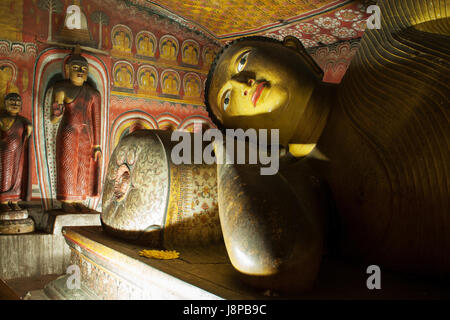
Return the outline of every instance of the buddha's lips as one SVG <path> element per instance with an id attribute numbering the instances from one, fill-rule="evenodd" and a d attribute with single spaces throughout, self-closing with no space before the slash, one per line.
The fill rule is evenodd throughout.
<path id="1" fill-rule="evenodd" d="M 266 82 L 264 81 L 258 84 L 254 93 L 252 96 L 252 99 L 251 99 L 254 106 L 255 108 L 257 103 L 257 102 L 260 97 L 262 92 L 266 85 Z"/>

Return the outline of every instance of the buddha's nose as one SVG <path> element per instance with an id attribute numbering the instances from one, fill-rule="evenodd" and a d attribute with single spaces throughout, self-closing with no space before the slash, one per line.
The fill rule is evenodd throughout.
<path id="1" fill-rule="evenodd" d="M 255 80 L 253 79 L 248 79 L 247 82 L 247 84 L 249 88 L 244 90 L 244 96 L 247 96 L 248 94 L 249 89 L 252 87 L 255 82 Z"/>

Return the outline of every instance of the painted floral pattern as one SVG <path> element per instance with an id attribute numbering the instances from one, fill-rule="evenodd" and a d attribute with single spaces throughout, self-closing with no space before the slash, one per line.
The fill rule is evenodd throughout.
<path id="1" fill-rule="evenodd" d="M 348 22 L 351 21 L 355 21 L 359 20 L 362 16 L 362 13 L 355 10 L 349 9 L 344 9 L 337 11 L 335 14 L 336 17 L 340 20 Z"/>
<path id="2" fill-rule="evenodd" d="M 339 28 L 332 30 L 331 34 L 341 39 L 347 39 L 355 36 L 356 35 L 356 31 L 350 28 L 344 27 L 340 27 L 342 28 Z"/>
<path id="3" fill-rule="evenodd" d="M 365 29 L 367 25 L 367 21 L 365 20 L 359 20 L 361 21 L 357 21 L 352 24 L 352 28 L 356 30 L 356 31 L 360 31 L 361 32 L 365 31 Z"/>
<path id="4" fill-rule="evenodd" d="M 318 34 L 314 36 L 313 39 L 314 40 L 320 43 L 325 44 L 331 44 L 336 42 L 337 40 L 337 38 L 331 35 L 325 34 Z"/>
<path id="5" fill-rule="evenodd" d="M 333 29 L 340 26 L 341 25 L 341 21 L 335 18 L 331 17 L 321 17 L 317 19 L 314 19 L 314 23 L 320 27 L 326 29 Z"/>
<path id="6" fill-rule="evenodd" d="M 313 48 L 325 45 L 331 45 L 335 43 L 339 40 L 347 40 L 359 38 L 363 35 L 366 25 L 366 19 L 370 16 L 365 11 L 368 1 L 362 0 L 365 6 L 359 6 L 355 4 L 348 5 L 310 19 L 301 20 L 289 24 L 283 27 L 267 31 L 262 35 L 282 41 L 287 35 L 296 37 L 302 42 L 305 48 Z"/>
<path id="7" fill-rule="evenodd" d="M 305 47 L 308 48 L 318 46 L 318 43 L 316 41 L 309 39 L 300 39 L 300 40 Z"/>
<path id="8" fill-rule="evenodd" d="M 296 29 L 303 33 L 308 34 L 315 34 L 319 32 L 320 32 L 320 28 L 317 26 L 311 23 L 300 23 L 295 26 Z"/>

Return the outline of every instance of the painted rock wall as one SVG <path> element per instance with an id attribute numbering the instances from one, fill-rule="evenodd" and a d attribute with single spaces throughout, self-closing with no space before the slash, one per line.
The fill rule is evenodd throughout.
<path id="1" fill-rule="evenodd" d="M 3 97 L 10 92 L 21 93 L 23 100 L 22 115 L 33 121 L 34 128 L 33 141 L 32 170 L 33 200 L 54 196 L 48 191 L 53 187 L 48 185 L 55 178 L 51 168 L 45 170 L 51 150 L 46 144 L 48 139 L 44 120 L 39 120 L 45 100 L 46 85 L 50 83 L 50 77 L 63 77 L 62 63 L 71 50 L 58 47 L 55 43 L 69 44 L 76 41 L 88 47 L 100 50 L 105 53 L 87 53 L 89 62 L 96 64 L 90 77 L 100 87 L 104 106 L 102 124 L 102 141 L 105 171 L 111 153 L 122 137 L 136 128 L 167 129 L 180 129 L 192 131 L 196 122 L 212 126 L 203 105 L 203 89 L 209 67 L 220 45 L 211 38 L 188 29 L 177 22 L 157 14 L 137 5 L 126 5 L 126 1 L 104 0 L 77 1 L 67 0 L 5 0 L 0 3 L 0 107 L 3 108 Z M 71 30 L 66 27 L 67 9 L 73 3 L 81 8 L 81 30 Z M 52 63 L 48 61 L 57 57 L 58 61 Z M 89 205 L 99 208 L 99 203 Z M 43 179 L 39 175 L 48 175 Z M 53 206 L 50 201 L 46 206 Z"/>

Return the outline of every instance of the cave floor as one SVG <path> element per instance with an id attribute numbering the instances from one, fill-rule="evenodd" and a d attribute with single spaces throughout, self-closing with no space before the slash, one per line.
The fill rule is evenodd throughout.
<path id="1" fill-rule="evenodd" d="M 179 259 L 167 260 L 150 259 L 138 255 L 140 250 L 151 248 L 126 242 L 112 237 L 104 232 L 101 227 L 95 226 L 89 227 L 65 227 L 63 232 L 70 243 L 74 243 L 85 251 L 88 259 L 94 261 L 109 272 L 116 274 L 120 277 L 131 277 L 130 273 L 136 272 L 136 277 L 128 279 L 128 283 L 142 284 L 142 279 L 151 280 L 151 277 L 168 277 L 164 283 L 169 291 L 185 291 L 179 298 L 184 299 L 220 298 L 225 299 L 288 299 L 311 300 L 407 300 L 450 299 L 450 284 L 436 280 L 432 281 L 381 270 L 381 289 L 368 290 L 366 282 L 370 274 L 366 273 L 367 266 L 359 265 L 336 259 L 324 258 L 318 278 L 312 291 L 302 294 L 290 295 L 264 290 L 257 290 L 249 287 L 240 281 L 237 271 L 231 266 L 223 243 L 208 247 L 183 247 L 175 248 L 180 254 Z M 8 286 L 10 290 L 16 293 L 18 298 L 24 298 L 28 291 L 36 292 L 58 276 L 50 275 L 36 278 L 14 279 L 4 281 L 3 287 Z M 101 299 L 112 299 L 113 295 L 98 296 Z M 5 292 L 0 284 L 0 293 Z M 44 297 L 38 294 L 36 300 Z M 199 289 L 200 291 L 191 290 L 190 288 Z M 173 297 L 178 297 L 176 292 Z"/>

